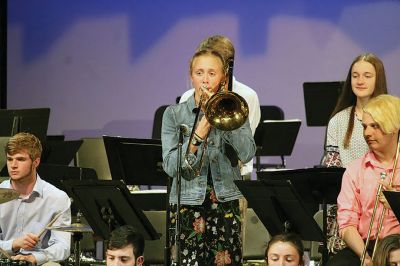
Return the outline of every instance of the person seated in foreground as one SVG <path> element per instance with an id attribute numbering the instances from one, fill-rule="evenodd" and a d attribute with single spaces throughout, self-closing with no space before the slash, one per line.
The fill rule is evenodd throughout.
<path id="1" fill-rule="evenodd" d="M 31 262 L 33 264 L 41 265 L 48 262 L 62 261 L 69 257 L 71 237 L 70 233 L 48 229 L 49 226 L 69 226 L 71 223 L 71 213 L 70 208 L 71 202 L 67 194 L 41 178 L 37 172 L 42 152 L 42 146 L 40 140 L 32 134 L 22 132 L 11 137 L 8 141 L 5 147 L 5 152 L 7 160 L 7 167 L 10 179 L 5 181 L 0 184 L 0 188 L 13 190 L 19 195 L 16 199 L 0 204 L 0 248 L 14 260 L 22 260 Z"/>
<path id="2" fill-rule="evenodd" d="M 124 225 L 112 231 L 110 237 L 106 255 L 106 265 L 109 266 L 123 265 L 126 266 L 142 266 L 144 262 L 144 258 L 143 254 L 145 245 L 143 236 L 139 233 L 135 231 L 134 227 L 130 225 Z"/>
<path id="3" fill-rule="evenodd" d="M 304 266 L 305 264 L 303 256 L 304 254 L 304 249 L 301 238 L 297 234 L 291 233 L 282 233 L 284 234 L 275 235 L 269 242 L 265 251 L 265 255 L 266 265 L 271 266 Z"/>
<path id="4" fill-rule="evenodd" d="M 364 260 L 364 265 L 373 265 L 372 258 L 374 243 L 378 234 L 378 227 L 380 215 L 385 207 L 386 211 L 379 235 L 379 239 L 388 235 L 400 233 L 400 224 L 390 207 L 383 193 L 377 193 L 380 186 L 385 190 L 398 190 L 400 186 L 400 164 L 395 165 L 400 125 L 400 97 L 383 94 L 369 100 L 363 109 L 362 124 L 364 137 L 369 147 L 369 152 L 349 164 L 343 176 L 341 190 L 337 199 L 338 205 L 338 211 L 337 220 L 340 236 L 348 246 L 340 251 L 328 261 L 327 265 L 343 265 L 356 266 L 360 265 L 360 260 Z M 378 199 L 375 218 L 372 222 L 374 226 L 370 227 L 376 201 Z M 368 246 L 366 243 L 368 238 Z"/>
<path id="5" fill-rule="evenodd" d="M 376 266 L 400 266 L 400 234 L 392 234 L 394 235 L 389 235 L 385 237 L 378 243 L 373 260 L 373 265 Z"/>

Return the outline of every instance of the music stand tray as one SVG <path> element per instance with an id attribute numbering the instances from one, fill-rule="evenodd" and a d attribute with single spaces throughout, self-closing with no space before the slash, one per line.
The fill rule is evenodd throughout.
<path id="1" fill-rule="evenodd" d="M 157 139 L 141 139 L 104 136 L 103 137 L 111 174 L 113 180 L 124 180 L 127 185 L 145 185 L 166 186 L 168 181 L 168 176 L 164 171 L 162 167 L 162 151 L 161 140 Z"/>
<path id="2" fill-rule="evenodd" d="M 66 188 L 68 193 L 73 199 L 83 213 L 95 234 L 99 236 L 103 239 L 109 239 L 111 231 L 120 226 L 127 224 L 134 226 L 138 232 L 142 234 L 145 240 L 151 240 L 160 239 L 159 235 L 141 210 L 137 208 L 131 198 L 130 192 L 122 181 L 112 180 L 63 180 L 62 183 Z"/>
<path id="3" fill-rule="evenodd" d="M 257 171 L 257 178 L 261 180 L 283 180 L 285 179 L 290 180 L 293 185 L 306 204 L 337 204 L 337 197 L 340 191 L 342 178 L 345 168 L 323 167 L 316 167 L 314 168 L 292 169 L 277 171 Z"/>
<path id="4" fill-rule="evenodd" d="M 300 235 L 303 240 L 316 241 L 322 242 L 324 238 L 322 231 L 314 219 L 312 215 L 304 205 L 299 195 L 288 180 L 268 180 L 262 181 L 240 180 L 235 182 L 238 187 L 271 235 L 276 235 L 287 231 L 294 232 Z"/>
<path id="5" fill-rule="evenodd" d="M 294 119 L 292 120 L 265 120 L 258 126 L 261 126 L 261 136 L 258 136 L 256 140 L 257 146 L 261 146 L 261 149 L 258 149 L 257 154 L 261 156 L 287 156 L 291 155 L 301 124 L 301 120 Z"/>
<path id="6" fill-rule="evenodd" d="M 307 126 L 327 126 L 331 115 L 334 109 L 342 89 L 344 81 L 333 81 L 329 82 L 304 82 L 303 85 L 304 100 L 305 106 L 306 118 Z"/>

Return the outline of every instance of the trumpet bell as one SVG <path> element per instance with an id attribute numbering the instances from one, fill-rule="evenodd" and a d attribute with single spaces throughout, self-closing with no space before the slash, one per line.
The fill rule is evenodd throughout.
<path id="1" fill-rule="evenodd" d="M 220 130 L 227 131 L 231 131 L 236 129 L 242 126 L 245 122 L 248 117 L 249 111 L 248 105 L 244 98 L 237 94 L 231 91 L 225 91 L 214 94 L 208 101 L 207 100 L 205 114 L 207 119 L 212 126 Z"/>

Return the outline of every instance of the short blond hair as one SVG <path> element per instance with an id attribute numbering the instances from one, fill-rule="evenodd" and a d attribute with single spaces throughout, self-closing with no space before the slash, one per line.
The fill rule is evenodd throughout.
<path id="1" fill-rule="evenodd" d="M 391 95 L 383 94 L 369 100 L 367 104 L 364 106 L 363 111 L 371 115 L 374 120 L 380 127 L 383 132 L 387 134 L 390 133 L 394 133 L 400 129 L 400 98 Z"/>
<path id="2" fill-rule="evenodd" d="M 228 61 L 229 59 L 233 59 L 235 55 L 235 49 L 233 44 L 230 39 L 224 36 L 220 35 L 213 35 L 203 40 L 199 45 L 196 50 L 196 52 L 203 50 L 208 49 L 216 50 L 223 58 L 224 61 Z"/>
<path id="3" fill-rule="evenodd" d="M 196 58 L 205 55 L 211 55 L 217 57 L 219 60 L 220 58 L 223 73 L 226 77 L 227 73 L 227 66 L 226 62 L 223 57 L 218 51 L 211 49 L 206 49 L 195 52 L 195 53 L 192 57 L 189 64 L 189 74 L 192 75 L 193 69 L 193 63 Z"/>
<path id="4" fill-rule="evenodd" d="M 41 157 L 42 151 L 42 146 L 40 140 L 34 135 L 30 133 L 22 132 L 18 133 L 10 138 L 5 147 L 5 153 L 11 155 L 13 155 L 24 150 L 26 150 L 28 153 L 31 159 L 34 160 Z"/>

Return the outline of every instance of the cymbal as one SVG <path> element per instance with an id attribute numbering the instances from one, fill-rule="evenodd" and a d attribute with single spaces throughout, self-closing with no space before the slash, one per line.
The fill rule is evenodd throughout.
<path id="1" fill-rule="evenodd" d="M 80 223 L 72 223 L 71 225 L 65 226 L 57 226 L 49 227 L 46 229 L 53 230 L 66 232 L 75 233 L 93 233 L 93 232 L 92 228 L 88 225 Z"/>
<path id="2" fill-rule="evenodd" d="M 17 199 L 19 197 L 19 193 L 16 191 L 12 189 L 4 188 L 0 188 L 0 204 L 5 203 L 12 200 Z"/>

